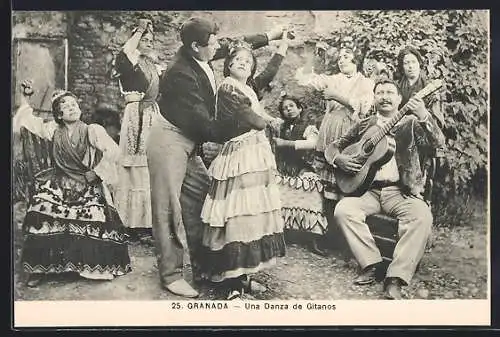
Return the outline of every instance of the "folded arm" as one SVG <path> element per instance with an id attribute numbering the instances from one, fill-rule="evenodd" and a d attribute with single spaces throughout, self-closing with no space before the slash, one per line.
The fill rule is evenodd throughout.
<path id="1" fill-rule="evenodd" d="M 116 58 L 116 66 L 117 70 L 121 73 L 132 73 L 138 70 L 137 65 L 139 58 L 139 53 L 137 50 L 131 51 L 127 54 L 124 50 L 121 50 L 118 54 Z"/>
<path id="2" fill-rule="evenodd" d="M 417 145 L 431 148 L 435 150 L 444 146 L 445 144 L 445 137 L 435 118 L 432 117 L 428 111 L 427 117 L 422 120 L 418 121 L 419 128 L 416 129 L 416 139 Z"/>
<path id="3" fill-rule="evenodd" d="M 132 36 L 125 44 L 119 54 L 120 60 L 120 66 L 128 66 L 127 60 L 130 65 L 134 66 L 137 64 L 140 54 L 137 48 L 142 35 L 138 29 Z M 126 57 L 126 60 L 123 58 Z"/>
<path id="4" fill-rule="evenodd" d="M 259 92 L 268 86 L 270 82 L 274 79 L 284 58 L 284 55 L 279 53 L 275 53 L 270 60 L 267 65 L 265 69 L 257 76 L 255 78 L 256 91 Z"/>
<path id="5" fill-rule="evenodd" d="M 416 145 L 436 149 L 443 146 L 445 143 L 445 138 L 437 122 L 436 118 L 433 117 L 425 105 L 423 99 L 412 97 L 406 104 L 406 105 L 412 113 L 418 122 L 419 126 L 414 129 L 416 141 Z"/>
<path id="6" fill-rule="evenodd" d="M 440 97 L 439 94 L 436 94 L 430 98 L 428 105 L 428 110 L 432 115 L 433 117 L 437 119 L 438 123 L 438 126 L 442 129 L 444 126 L 444 117 L 443 113 L 442 102 Z"/>

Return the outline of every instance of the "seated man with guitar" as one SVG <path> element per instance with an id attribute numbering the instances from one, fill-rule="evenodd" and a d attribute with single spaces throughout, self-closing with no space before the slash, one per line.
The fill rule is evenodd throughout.
<path id="1" fill-rule="evenodd" d="M 433 219 L 430 208 L 422 198 L 426 177 L 423 169 L 425 159 L 435 148 L 444 144 L 444 136 L 434 119 L 424 105 L 423 98 L 434 92 L 442 86 L 441 81 L 437 80 L 430 83 L 413 97 L 398 111 L 402 96 L 397 84 L 390 79 L 384 78 L 376 82 L 374 89 L 376 114 L 356 122 L 345 135 L 330 144 L 325 153 L 326 160 L 335 167 L 335 174 L 338 187 L 346 196 L 339 201 L 335 208 L 334 215 L 335 220 L 343 231 L 350 247 L 363 272 L 353 281 L 358 285 L 374 283 L 376 268 L 382 260 L 381 254 L 365 221 L 368 216 L 382 211 L 398 219 L 399 223 L 398 231 L 399 239 L 395 248 L 392 262 L 387 271 L 384 283 L 384 296 L 389 299 L 402 299 L 401 287 L 409 283 L 422 256 L 431 230 Z"/>

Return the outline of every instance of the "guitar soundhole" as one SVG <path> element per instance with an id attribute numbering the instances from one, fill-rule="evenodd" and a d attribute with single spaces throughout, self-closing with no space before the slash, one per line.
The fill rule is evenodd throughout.
<path id="1" fill-rule="evenodd" d="M 362 147 L 364 154 L 369 154 L 373 151 L 375 146 L 374 145 L 371 141 L 368 141 L 364 143 Z"/>

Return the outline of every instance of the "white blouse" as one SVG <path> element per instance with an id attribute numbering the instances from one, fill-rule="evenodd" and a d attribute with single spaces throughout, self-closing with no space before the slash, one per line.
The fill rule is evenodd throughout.
<path id="1" fill-rule="evenodd" d="M 88 151 L 85 157 L 88 158 L 88 154 L 94 158 L 96 150 L 101 151 L 103 155 L 101 160 L 93 169 L 95 172 L 105 183 L 113 187 L 118 183 L 117 164 L 122 156 L 118 146 L 114 141 L 107 133 L 103 127 L 97 124 L 90 124 L 88 128 L 88 138 L 91 146 Z M 33 109 L 27 104 L 23 104 L 18 109 L 13 121 L 13 131 L 17 133 L 20 132 L 21 127 L 24 127 L 34 134 L 44 139 L 52 141 L 55 130 L 60 126 L 54 121 L 44 122 L 42 118 L 33 116 Z"/>
<path id="2" fill-rule="evenodd" d="M 324 91 L 330 87 L 340 94 L 349 98 L 349 104 L 354 108 L 354 116 L 364 117 L 369 111 L 373 103 L 374 99 L 373 89 L 375 84 L 373 80 L 364 76 L 358 72 L 351 77 L 347 77 L 344 73 L 338 73 L 333 75 L 329 75 L 310 73 L 304 73 L 304 68 L 299 68 L 295 74 L 295 78 L 299 85 L 311 87 L 319 91 Z M 341 103 L 334 100 L 328 100 L 326 113 L 335 110 L 341 107 Z"/>

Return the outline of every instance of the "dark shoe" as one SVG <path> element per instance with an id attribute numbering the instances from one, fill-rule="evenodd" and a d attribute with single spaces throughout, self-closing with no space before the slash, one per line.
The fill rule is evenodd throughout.
<path id="1" fill-rule="evenodd" d="M 390 277 L 386 279 L 384 286 L 385 291 L 384 292 L 385 299 L 398 300 L 402 299 L 402 294 L 401 289 L 403 284 L 402 280 L 396 277 Z"/>
<path id="2" fill-rule="evenodd" d="M 354 279 L 354 284 L 359 285 L 367 285 L 371 284 L 375 282 L 376 278 L 377 265 L 375 264 L 373 265 L 368 266 Z"/>
<path id="3" fill-rule="evenodd" d="M 136 229 L 132 228 L 128 228 L 127 230 L 128 238 L 128 242 L 131 243 L 135 243 L 140 242 L 139 237 L 139 236 Z"/>
<path id="4" fill-rule="evenodd" d="M 203 285 L 207 285 L 212 283 L 212 281 L 207 276 L 200 273 L 194 273 L 193 271 L 193 282 L 198 285 L 202 286 Z"/>
<path id="5" fill-rule="evenodd" d="M 318 239 L 314 238 L 316 239 L 312 239 L 311 244 L 311 249 L 310 247 L 312 253 L 319 255 L 323 257 L 327 257 L 328 256 L 328 252 L 327 251 L 320 248 L 319 249 Z"/>
<path id="6" fill-rule="evenodd" d="M 26 283 L 27 286 L 31 288 L 37 287 L 42 281 L 43 279 L 43 275 L 30 275 Z"/>

